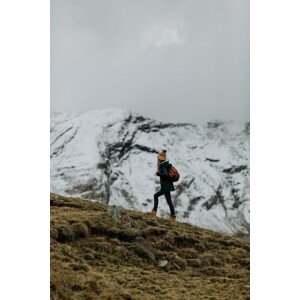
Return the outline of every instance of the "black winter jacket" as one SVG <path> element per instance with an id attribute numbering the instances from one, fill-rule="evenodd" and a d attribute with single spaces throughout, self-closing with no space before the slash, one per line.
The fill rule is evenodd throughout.
<path id="1" fill-rule="evenodd" d="M 159 171 L 155 174 L 160 177 L 161 191 L 164 193 L 176 190 L 174 188 L 173 182 L 170 181 L 168 177 L 168 170 L 172 165 L 167 161 L 163 161 L 165 162 L 160 163 L 159 167 Z"/>

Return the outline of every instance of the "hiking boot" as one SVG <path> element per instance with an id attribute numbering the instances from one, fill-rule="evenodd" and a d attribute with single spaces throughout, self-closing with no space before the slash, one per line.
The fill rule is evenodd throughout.
<path id="1" fill-rule="evenodd" d="M 156 216 L 157 212 L 154 210 L 152 210 L 149 214 L 153 216 Z"/>
<path id="2" fill-rule="evenodd" d="M 172 221 L 176 221 L 176 215 L 170 215 L 169 220 Z"/>

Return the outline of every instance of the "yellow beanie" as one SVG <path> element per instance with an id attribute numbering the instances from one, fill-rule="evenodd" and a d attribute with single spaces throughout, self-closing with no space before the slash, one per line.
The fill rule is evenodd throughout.
<path id="1" fill-rule="evenodd" d="M 157 159 L 162 161 L 166 160 L 166 155 L 167 151 L 166 150 L 162 150 L 162 152 L 158 153 L 157 158 Z"/>

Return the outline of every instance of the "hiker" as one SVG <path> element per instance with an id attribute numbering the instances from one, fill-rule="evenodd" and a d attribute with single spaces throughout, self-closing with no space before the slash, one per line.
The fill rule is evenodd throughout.
<path id="1" fill-rule="evenodd" d="M 166 155 L 167 151 L 166 150 L 162 150 L 162 152 L 158 153 L 157 158 L 157 170 L 156 175 L 160 177 L 160 182 L 161 188 L 158 192 L 154 194 L 154 207 L 150 214 L 156 216 L 158 205 L 158 198 L 163 195 L 164 195 L 169 206 L 171 214 L 170 216 L 170 220 L 175 221 L 176 217 L 174 208 L 171 197 L 171 193 L 170 192 L 175 190 L 173 184 L 172 180 L 169 177 L 169 170 L 172 166 L 167 159 Z"/>

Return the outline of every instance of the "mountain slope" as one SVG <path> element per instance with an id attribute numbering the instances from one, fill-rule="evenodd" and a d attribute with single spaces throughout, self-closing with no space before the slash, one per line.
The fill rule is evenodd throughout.
<path id="1" fill-rule="evenodd" d="M 156 153 L 163 148 L 167 148 L 169 160 L 180 170 L 181 179 L 175 186 L 176 190 L 172 195 L 179 220 L 187 222 L 210 229 L 231 234 L 249 235 L 249 124 L 236 124 L 232 122 L 210 122 L 202 125 L 161 123 L 121 109 L 106 109 L 79 113 L 56 114 L 51 116 L 51 191 L 62 194 L 97 200 L 110 204 L 118 204 L 127 208 L 145 212 L 151 210 L 153 203 L 152 196 L 159 186 L 158 179 L 155 175 L 156 161 Z M 165 200 L 161 198 L 159 208 L 159 216 L 170 214 Z"/>
<path id="2" fill-rule="evenodd" d="M 73 198 L 68 198 L 51 194 L 51 299 L 213 299 L 249 299 L 249 242 L 183 223 L 172 222 L 168 220 L 154 217 L 139 212 L 122 210 L 122 218 L 116 219 L 109 206 Z"/>

